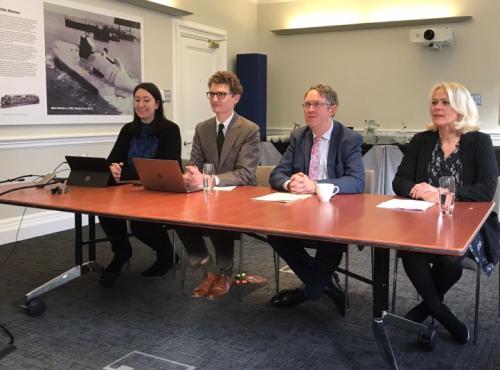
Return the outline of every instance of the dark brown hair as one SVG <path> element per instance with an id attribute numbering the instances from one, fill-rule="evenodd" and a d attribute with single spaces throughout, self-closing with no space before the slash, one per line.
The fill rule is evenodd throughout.
<path id="1" fill-rule="evenodd" d="M 230 93 L 234 95 L 242 95 L 243 91 L 243 88 L 240 81 L 237 76 L 233 73 L 226 71 L 218 71 L 209 78 L 208 83 L 209 89 L 212 84 L 227 84 L 229 88 Z"/>

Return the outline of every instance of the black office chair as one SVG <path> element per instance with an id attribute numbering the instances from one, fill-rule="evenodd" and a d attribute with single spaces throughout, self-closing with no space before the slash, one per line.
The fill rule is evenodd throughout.
<path id="1" fill-rule="evenodd" d="M 266 166 L 258 166 L 256 171 L 257 185 L 260 186 L 270 186 L 269 179 L 271 172 L 276 166 L 268 165 Z M 274 264 L 275 286 L 276 293 L 280 292 L 279 291 L 279 281 L 280 259 L 278 254 L 273 250 Z M 266 236 L 258 234 L 249 235 L 262 241 L 266 241 Z"/>
<path id="2" fill-rule="evenodd" d="M 275 167 L 274 165 L 259 165 L 256 170 L 256 177 L 258 186 L 263 186 L 270 187 L 269 178 L 272 171 Z M 243 240 L 245 234 L 251 237 L 262 241 L 267 243 L 267 236 L 262 234 L 250 233 L 242 233 L 240 236 L 240 262 L 239 269 L 241 274 L 243 267 L 242 263 L 243 261 Z M 279 257 L 273 249 L 276 289 L 277 292 L 279 289 Z M 242 284 L 240 284 L 240 288 L 239 292 L 240 300 L 242 295 Z"/>
<path id="3" fill-rule="evenodd" d="M 345 303 L 345 312 L 347 312 L 350 307 L 349 296 L 349 277 L 350 273 L 349 268 L 350 247 L 356 245 L 348 245 L 346 250 L 345 257 L 345 262 L 344 264 L 345 268 L 344 279 Z M 364 193 L 369 194 L 373 193 L 373 180 L 375 171 L 371 169 L 365 169 L 365 178 Z M 371 259 L 371 271 L 373 276 L 374 265 L 373 252 L 373 248 L 370 249 Z M 356 276 L 357 279 L 365 282 L 370 283 L 369 280 L 360 276 Z M 361 251 L 365 246 L 357 245 L 358 249 Z M 338 269 L 339 272 L 344 272 L 340 269 Z"/>

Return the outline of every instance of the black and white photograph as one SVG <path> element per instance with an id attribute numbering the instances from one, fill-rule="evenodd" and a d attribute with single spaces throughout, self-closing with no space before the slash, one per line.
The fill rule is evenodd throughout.
<path id="1" fill-rule="evenodd" d="M 27 105 L 37 104 L 41 103 L 39 97 L 35 94 L 4 94 L 0 99 L 0 108 L 8 108 Z"/>
<path id="2" fill-rule="evenodd" d="M 47 115 L 132 115 L 132 90 L 141 80 L 141 22 L 91 12 L 44 2 L 45 46 L 47 101 Z"/>

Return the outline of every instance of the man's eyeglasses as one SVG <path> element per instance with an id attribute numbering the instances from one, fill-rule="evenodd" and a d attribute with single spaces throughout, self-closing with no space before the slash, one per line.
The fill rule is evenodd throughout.
<path id="1" fill-rule="evenodd" d="M 312 106 L 315 110 L 316 109 L 320 106 L 329 106 L 334 104 L 319 102 L 305 102 L 307 103 L 303 103 L 302 106 L 305 109 L 310 109 Z"/>
<path id="2" fill-rule="evenodd" d="M 212 99 L 215 97 L 217 97 L 217 100 L 222 100 L 230 93 L 222 92 L 212 92 L 208 91 L 210 92 L 206 92 L 206 95 L 208 99 Z"/>

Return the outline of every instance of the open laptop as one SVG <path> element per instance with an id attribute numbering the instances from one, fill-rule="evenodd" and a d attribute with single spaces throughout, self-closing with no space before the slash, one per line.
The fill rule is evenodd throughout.
<path id="1" fill-rule="evenodd" d="M 181 169 L 177 160 L 134 158 L 133 161 L 141 183 L 145 189 L 150 190 L 163 191 L 167 192 L 188 193 L 201 190 L 203 189 L 201 187 L 192 189 L 187 187 L 183 179 Z"/>

